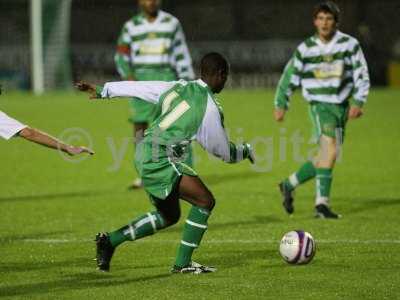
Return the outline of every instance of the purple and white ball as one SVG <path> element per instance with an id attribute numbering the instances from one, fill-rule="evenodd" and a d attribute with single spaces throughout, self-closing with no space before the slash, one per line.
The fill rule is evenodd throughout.
<path id="1" fill-rule="evenodd" d="M 312 260 L 314 256 L 316 251 L 316 247 L 315 242 L 313 238 L 310 233 L 300 230 L 292 231 L 285 234 L 282 239 L 280 245 L 280 253 L 283 259 L 290 264 L 308 264 Z"/>

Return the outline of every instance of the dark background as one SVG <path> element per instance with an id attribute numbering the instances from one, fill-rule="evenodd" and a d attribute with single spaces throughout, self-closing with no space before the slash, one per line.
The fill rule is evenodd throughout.
<path id="1" fill-rule="evenodd" d="M 249 86 L 274 86 L 282 69 L 295 47 L 305 38 L 313 34 L 312 17 L 313 6 L 320 1 L 304 0 L 269 1 L 255 0 L 240 1 L 236 0 L 204 0 L 200 1 L 178 0 L 164 0 L 161 8 L 176 16 L 182 23 L 194 62 L 196 66 L 200 56 L 206 52 L 213 50 L 222 52 L 230 59 L 235 79 L 247 81 Z M 114 65 L 113 59 L 115 43 L 123 24 L 137 12 L 136 0 L 72 0 L 70 37 L 72 49 L 71 54 L 73 77 L 101 80 L 118 77 Z M 369 64 L 373 85 L 385 85 L 387 80 L 387 65 L 391 61 L 400 59 L 400 1 L 388 0 L 384 1 L 350 0 L 337 2 L 342 10 L 340 30 L 359 38 Z M 30 58 L 29 0 L 0 0 L 0 74 L 15 72 L 29 79 Z"/>

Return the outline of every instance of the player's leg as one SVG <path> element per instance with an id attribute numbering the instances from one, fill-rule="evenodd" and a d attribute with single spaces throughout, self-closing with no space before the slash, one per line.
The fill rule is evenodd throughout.
<path id="1" fill-rule="evenodd" d="M 316 196 L 315 203 L 316 213 L 316 217 L 327 218 L 338 218 L 341 216 L 332 212 L 329 207 L 329 201 L 332 182 L 332 174 L 336 159 L 337 155 L 337 139 L 326 135 L 322 135 L 320 139 L 320 148 L 316 160 Z"/>
<path id="2" fill-rule="evenodd" d="M 186 273 L 184 272 L 198 273 L 211 272 L 215 271 L 215 268 L 202 266 L 196 263 L 192 262 L 192 255 L 194 250 L 198 247 L 207 228 L 207 221 L 215 204 L 215 200 L 212 194 L 205 185 L 198 177 L 183 175 L 179 185 L 179 197 L 192 204 L 191 209 L 185 223 L 181 242 L 178 251 L 174 267 L 172 271 Z"/>
<path id="3" fill-rule="evenodd" d="M 144 132 L 148 127 L 148 123 L 144 122 L 134 122 L 133 125 L 134 145 L 136 149 L 137 146 L 142 140 L 144 136 Z M 131 189 L 136 189 L 141 188 L 144 186 L 140 177 L 138 177 L 134 179 L 131 184 L 128 188 Z"/>
<path id="4" fill-rule="evenodd" d="M 128 224 L 110 233 L 99 233 L 96 237 L 96 244 L 97 252 L 96 257 L 98 268 L 103 271 L 108 271 L 113 254 L 116 248 L 123 243 L 127 241 L 133 241 L 153 234 L 160 230 L 172 225 L 179 221 L 180 215 L 179 195 L 176 187 L 166 199 L 158 199 L 150 195 L 151 199 L 156 208 L 156 210 L 140 215 Z"/>
<path id="5" fill-rule="evenodd" d="M 294 208 L 293 204 L 294 198 L 293 193 L 296 188 L 312 179 L 316 176 L 316 169 L 313 161 L 306 161 L 299 169 L 299 170 L 295 172 L 285 179 L 279 184 L 279 188 L 283 197 L 283 205 L 287 213 L 291 214 L 294 212 Z"/>
<path id="6" fill-rule="evenodd" d="M 153 203 L 157 209 L 139 216 L 126 225 L 110 233 L 110 241 L 113 247 L 116 247 L 126 241 L 133 241 L 156 233 L 158 230 L 163 229 L 174 224 L 179 220 L 180 214 L 179 198 L 177 194 L 171 193 L 166 199 L 162 200 L 153 198 Z"/>
<path id="7" fill-rule="evenodd" d="M 133 124 L 133 128 L 134 140 L 135 147 L 142 141 L 144 136 L 144 132 L 148 127 L 148 123 L 146 122 L 136 122 Z"/>
<path id="8" fill-rule="evenodd" d="M 316 175 L 316 196 L 315 201 L 316 217 L 325 218 L 339 218 L 339 215 L 331 211 L 329 203 L 332 182 L 333 174 L 333 170 L 338 154 L 338 149 L 342 140 L 341 133 L 343 132 L 345 123 L 342 122 L 342 117 L 347 110 L 345 105 L 341 105 L 322 103 L 320 106 L 320 111 L 317 116 L 319 123 L 319 127 L 322 128 L 319 140 L 319 151 L 315 159 Z"/>
<path id="9" fill-rule="evenodd" d="M 137 98 L 133 98 L 133 99 L 129 101 L 131 116 L 129 119 L 133 125 L 133 139 L 135 147 L 141 142 L 144 136 L 144 131 L 148 128 L 148 124 L 153 120 L 154 106 L 150 103 L 148 103 L 142 100 Z M 129 187 L 131 189 L 135 189 L 140 188 L 143 186 L 141 178 L 138 177 L 134 179 Z"/>
<path id="10" fill-rule="evenodd" d="M 314 161 L 307 161 L 295 172 L 288 177 L 283 180 L 279 185 L 280 190 L 283 197 L 283 205 L 287 213 L 291 214 L 294 212 L 293 201 L 294 201 L 293 192 L 297 187 L 307 182 L 312 179 L 316 176 L 316 170 Z M 309 105 L 309 113 L 313 126 L 314 133 L 316 142 L 321 135 L 321 128 L 319 122 L 319 114 L 320 109 L 319 104 L 315 103 Z"/>

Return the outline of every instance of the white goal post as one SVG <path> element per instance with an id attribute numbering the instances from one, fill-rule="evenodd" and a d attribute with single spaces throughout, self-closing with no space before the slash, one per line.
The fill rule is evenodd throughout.
<path id="1" fill-rule="evenodd" d="M 32 84 L 33 92 L 38 95 L 44 93 L 44 81 L 43 58 L 43 42 L 42 15 L 42 0 L 30 0 L 31 36 L 31 64 Z"/>
<path id="2" fill-rule="evenodd" d="M 30 11 L 31 59 L 31 75 L 32 89 L 35 94 L 42 94 L 45 90 L 64 89 L 71 88 L 71 66 L 70 43 L 70 20 L 72 0 L 30 0 Z"/>

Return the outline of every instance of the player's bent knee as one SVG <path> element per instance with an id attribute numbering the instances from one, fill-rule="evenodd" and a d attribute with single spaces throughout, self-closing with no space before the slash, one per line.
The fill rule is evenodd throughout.
<path id="1" fill-rule="evenodd" d="M 165 219 L 166 227 L 171 226 L 175 224 L 179 221 L 181 214 L 181 212 L 179 211 L 174 211 L 176 212 L 172 212 L 166 213 L 168 214 L 163 213 L 164 219 Z"/>
<path id="2" fill-rule="evenodd" d="M 214 207 L 216 202 L 215 201 L 214 197 L 210 196 L 212 197 L 207 197 L 203 200 L 199 206 L 206 209 L 210 211 L 212 211 Z"/>

